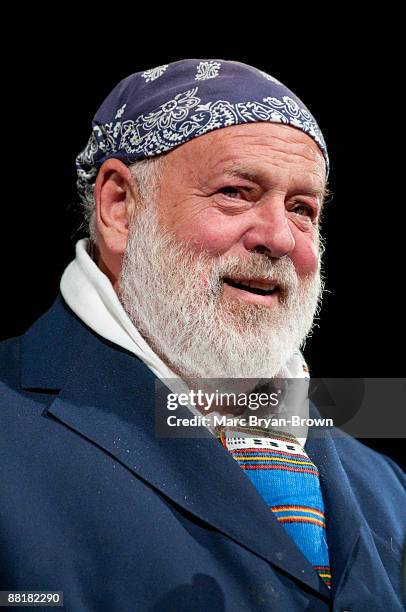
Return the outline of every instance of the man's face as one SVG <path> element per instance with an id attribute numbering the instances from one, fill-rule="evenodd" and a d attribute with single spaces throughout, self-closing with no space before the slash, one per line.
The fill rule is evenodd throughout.
<path id="1" fill-rule="evenodd" d="M 325 183 L 323 157 L 311 138 L 296 129 L 278 125 L 261 123 L 225 128 L 195 139 L 170 152 L 165 159 L 156 201 L 147 203 L 137 211 L 129 235 L 120 282 L 122 302 L 131 319 L 163 360 L 179 374 L 195 377 L 271 377 L 276 375 L 309 332 L 320 295 L 318 221 Z"/>
<path id="2" fill-rule="evenodd" d="M 243 259 L 251 252 L 262 252 L 275 259 L 288 255 L 300 277 L 316 272 L 318 261 L 318 240 L 317 223 L 325 185 L 325 164 L 319 148 L 309 136 L 294 128 L 268 123 L 255 123 L 217 130 L 176 149 L 166 157 L 160 196 L 160 222 L 180 239 L 190 241 L 190 248 L 201 249 L 213 256 L 221 255 L 236 256 Z M 226 286 L 224 290 L 247 301 L 272 305 L 271 300 L 265 301 L 243 292 L 236 294 Z"/>

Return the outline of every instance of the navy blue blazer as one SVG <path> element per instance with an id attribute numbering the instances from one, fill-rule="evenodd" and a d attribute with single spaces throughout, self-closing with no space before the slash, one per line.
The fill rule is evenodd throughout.
<path id="1" fill-rule="evenodd" d="M 332 437 L 328 431 L 321 437 L 310 435 L 305 449 L 319 468 L 327 518 L 327 533 L 333 577 L 331 594 L 228 452 L 213 437 L 174 439 L 156 438 L 154 431 L 154 375 L 132 354 L 99 337 L 85 326 L 59 296 L 52 308 L 21 337 L 0 343 L 1 382 L 0 387 L 0 590 L 63 590 L 66 610 L 77 612 L 190 611 L 197 612 L 366 610 L 392 612 L 403 609 L 401 563 L 406 523 L 405 475 L 395 463 L 348 436 Z"/>

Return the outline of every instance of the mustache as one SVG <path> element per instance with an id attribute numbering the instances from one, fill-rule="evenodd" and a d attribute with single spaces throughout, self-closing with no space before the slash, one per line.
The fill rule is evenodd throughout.
<path id="1" fill-rule="evenodd" d="M 242 277 L 248 280 L 260 277 L 265 281 L 273 282 L 278 285 L 281 292 L 281 297 L 286 297 L 297 289 L 300 283 L 295 267 L 291 259 L 287 256 L 280 258 L 271 258 L 268 254 L 257 252 L 248 252 L 245 256 L 227 255 L 212 255 L 203 249 L 195 253 L 190 247 L 190 240 L 183 240 L 176 237 L 172 231 L 164 230 L 155 233 L 154 249 L 162 258 L 165 253 L 164 259 L 167 264 L 167 256 L 170 252 L 172 260 L 177 262 L 177 266 L 181 269 L 189 268 L 193 273 L 193 278 L 188 278 L 187 283 L 192 285 L 204 276 L 209 284 L 211 294 L 219 295 L 223 286 L 223 279 L 227 277 Z"/>
<path id="2" fill-rule="evenodd" d="M 225 277 L 239 277 L 247 279 L 259 278 L 277 284 L 283 294 L 293 291 L 297 288 L 299 280 L 292 260 L 286 257 L 284 258 L 272 260 L 268 257 L 257 253 L 250 253 L 243 258 L 235 256 L 230 256 L 226 258 L 221 257 L 214 263 L 212 271 L 212 278 L 213 286 L 220 288 Z"/>

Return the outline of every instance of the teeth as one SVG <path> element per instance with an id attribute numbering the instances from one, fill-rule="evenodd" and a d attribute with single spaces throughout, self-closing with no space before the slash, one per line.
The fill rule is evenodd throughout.
<path id="1" fill-rule="evenodd" d="M 257 281 L 248 281 L 248 286 L 259 289 L 267 290 L 269 291 L 275 289 L 276 285 L 275 284 L 271 285 L 268 283 Z"/>
<path id="2" fill-rule="evenodd" d="M 250 287 L 264 290 L 269 291 L 273 290 L 277 287 L 276 286 L 275 284 L 271 284 L 267 282 L 263 281 L 253 281 L 244 279 L 240 279 L 236 278 L 238 279 L 234 279 L 237 283 L 245 285 Z"/>

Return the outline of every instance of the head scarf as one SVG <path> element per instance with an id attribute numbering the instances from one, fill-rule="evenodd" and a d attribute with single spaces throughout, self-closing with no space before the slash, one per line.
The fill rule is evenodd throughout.
<path id="1" fill-rule="evenodd" d="M 240 124 L 255 122 L 271 122 L 289 125 L 306 133 L 317 143 L 324 157 L 328 175 L 329 163 L 327 149 L 323 136 L 314 118 L 298 97 L 277 79 L 254 67 L 235 61 L 186 59 L 135 73 L 122 80 L 110 93 L 94 116 L 92 133 L 84 150 L 77 156 L 76 163 L 78 177 L 77 185 L 80 195 L 85 197 L 93 192 L 94 183 L 100 167 L 107 158 L 116 158 L 128 165 L 140 160 L 159 155 L 213 130 Z"/>

